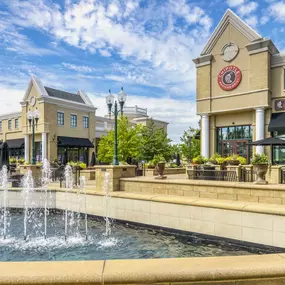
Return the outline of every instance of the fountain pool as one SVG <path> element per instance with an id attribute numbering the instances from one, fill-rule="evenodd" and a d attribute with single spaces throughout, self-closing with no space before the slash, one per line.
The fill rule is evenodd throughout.
<path id="1" fill-rule="evenodd" d="M 32 231 L 32 225 L 28 226 L 27 230 L 30 234 L 29 238 L 25 241 L 23 237 L 24 224 L 23 226 L 24 212 L 17 210 L 10 210 L 9 216 L 11 224 L 9 234 L 6 238 L 0 237 L 0 261 L 32 261 L 55 260 L 93 260 L 116 259 L 167 258 L 209 256 L 239 255 L 260 254 L 278 252 L 277 249 L 268 248 L 248 247 L 235 244 L 220 240 L 213 240 L 192 234 L 184 234 L 171 232 L 119 222 L 113 222 L 111 234 L 105 236 L 106 228 L 104 219 L 88 217 L 88 240 L 85 239 L 85 230 L 84 215 L 79 230 L 76 234 L 68 236 L 67 240 L 65 240 L 65 228 L 64 211 L 51 211 L 48 216 L 47 236 L 45 240 L 44 235 L 44 222 L 41 227 L 43 228 Z M 38 215 L 44 221 L 44 209 L 38 211 Z"/>
<path id="2" fill-rule="evenodd" d="M 103 189 L 104 195 L 102 202 L 105 212 L 103 218 L 87 215 L 85 177 L 80 177 L 80 186 L 77 190 L 73 189 L 73 178 L 71 166 L 66 166 L 65 173 L 65 187 L 64 198 L 66 205 L 70 204 L 74 206 L 72 211 L 66 206 L 61 210 L 49 208 L 52 193 L 48 189 L 51 174 L 49 162 L 45 160 L 43 164 L 42 177 L 42 188 L 38 197 L 35 192 L 34 183 L 31 170 L 27 172 L 23 180 L 23 188 L 21 192 L 21 199 L 24 208 L 9 208 L 9 191 L 7 185 L 7 168 L 3 167 L 0 173 L 1 190 L 0 197 L 1 202 L 0 229 L 0 261 L 33 261 L 56 260 L 93 260 L 126 259 L 171 258 L 206 256 L 241 255 L 273 253 L 278 252 L 284 252 L 284 250 L 270 247 L 256 246 L 248 246 L 219 239 L 206 238 L 200 235 L 188 233 L 181 233 L 152 228 L 147 226 L 139 226 L 124 222 L 112 221 L 110 213 L 111 197 L 109 191 L 110 176 L 106 172 Z M 68 191 L 76 192 L 76 200 L 72 199 Z"/>

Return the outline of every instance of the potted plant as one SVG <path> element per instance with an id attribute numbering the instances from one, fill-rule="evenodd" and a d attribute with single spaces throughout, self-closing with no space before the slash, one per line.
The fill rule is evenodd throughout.
<path id="1" fill-rule="evenodd" d="M 19 158 L 17 162 L 18 162 L 19 165 L 21 165 L 25 164 L 25 159 L 23 158 Z"/>
<path id="2" fill-rule="evenodd" d="M 155 166 L 156 170 L 157 171 L 159 175 L 155 178 L 158 179 L 165 179 L 166 177 L 165 175 L 164 177 L 165 163 L 166 163 L 164 157 L 161 155 L 155 155 L 152 161 L 152 162 Z"/>
<path id="3" fill-rule="evenodd" d="M 270 163 L 268 157 L 263 153 L 261 154 L 255 154 L 251 162 L 253 166 L 253 170 L 255 171 L 256 175 L 256 181 L 253 183 L 258 184 L 266 184 L 269 182 L 265 181 L 265 176 L 269 168 L 270 171 L 271 169 L 269 167 Z"/>
<path id="4" fill-rule="evenodd" d="M 225 159 L 227 165 L 231 165 L 233 166 L 237 165 L 236 166 L 240 164 L 240 160 L 239 162 L 238 157 L 237 155 L 234 155 L 230 156 L 226 158 Z"/>

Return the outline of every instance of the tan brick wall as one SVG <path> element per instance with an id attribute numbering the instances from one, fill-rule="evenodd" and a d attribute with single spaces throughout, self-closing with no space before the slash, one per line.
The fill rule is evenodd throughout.
<path id="1" fill-rule="evenodd" d="M 172 195 L 192 197 L 216 199 L 223 200 L 240 201 L 273 204 L 285 204 L 285 185 L 269 185 L 263 186 L 255 185 L 252 183 L 214 182 L 212 183 L 204 181 L 205 182 L 194 181 L 182 183 L 176 183 L 170 180 L 166 182 L 148 181 L 142 181 L 120 180 L 120 190 L 122 191 L 134 193 L 155 194 Z"/>
<path id="2" fill-rule="evenodd" d="M 209 65 L 205 66 L 202 66 L 198 68 L 197 68 L 196 72 L 197 76 L 197 85 L 196 89 L 197 99 L 207 98 L 210 97 L 211 79 L 211 66 Z"/>

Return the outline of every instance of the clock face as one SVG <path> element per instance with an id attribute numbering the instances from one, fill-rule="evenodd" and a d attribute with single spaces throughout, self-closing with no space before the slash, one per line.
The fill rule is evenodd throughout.
<path id="1" fill-rule="evenodd" d="M 30 105 L 33 106 L 34 106 L 36 102 L 36 99 L 33 95 L 30 99 Z"/>

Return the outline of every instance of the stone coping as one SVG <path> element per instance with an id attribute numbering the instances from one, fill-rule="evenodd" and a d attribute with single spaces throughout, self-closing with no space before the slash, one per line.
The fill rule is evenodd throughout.
<path id="1" fill-rule="evenodd" d="M 278 215 L 285 216 L 285 205 L 268 204 L 249 202 L 235 201 L 227 200 L 223 200 L 204 198 L 199 198 L 193 197 L 164 195 L 132 193 L 128 192 L 119 191 L 117 192 L 111 192 L 109 193 L 111 197 L 115 197 L 136 200 L 150 201 L 166 203 L 202 207 L 215 208 L 229 210 L 258 213 Z M 58 192 L 64 192 L 67 190 L 71 193 L 78 193 L 78 189 L 54 188 L 56 189 L 50 189 L 47 191 Z M 86 189 L 87 195 L 103 196 L 106 194 L 101 191 L 97 191 Z M 9 188 L 9 191 L 21 191 L 21 188 Z M 36 189 L 35 192 L 40 192 L 45 191 L 42 189 Z"/>
<path id="2" fill-rule="evenodd" d="M 198 180 L 191 180 L 186 178 L 184 179 L 173 179 L 175 178 L 160 180 L 155 179 L 152 177 L 148 177 L 144 176 L 144 177 L 122 178 L 120 178 L 120 181 L 127 181 L 136 182 L 149 183 L 168 184 L 191 185 L 208 186 L 219 187 L 240 188 L 244 189 L 269 190 L 280 190 L 284 191 L 285 189 L 285 184 L 276 184 L 258 185 L 253 183 L 245 182 L 234 182 L 220 181 Z"/>
<path id="3" fill-rule="evenodd" d="M 98 166 L 94 166 L 95 169 L 113 169 L 128 168 L 136 168 L 136 166 L 134 165 L 102 165 Z"/>
<path id="4" fill-rule="evenodd" d="M 87 261 L 29 262 L 0 262 L 0 284 L 103 284 L 176 284 L 180 283 L 197 284 L 202 284 L 199 282 L 209 282 L 218 281 L 227 284 L 253 284 L 251 281 L 273 280 L 281 281 L 275 284 L 284 284 L 285 276 L 285 254 L 271 254 L 267 255 L 232 256 L 220 257 L 202 257 L 163 259 L 117 260 Z M 245 283 L 239 283 L 238 280 L 243 281 L 249 280 Z M 274 283 L 261 283 L 264 284 L 272 284 Z"/>

